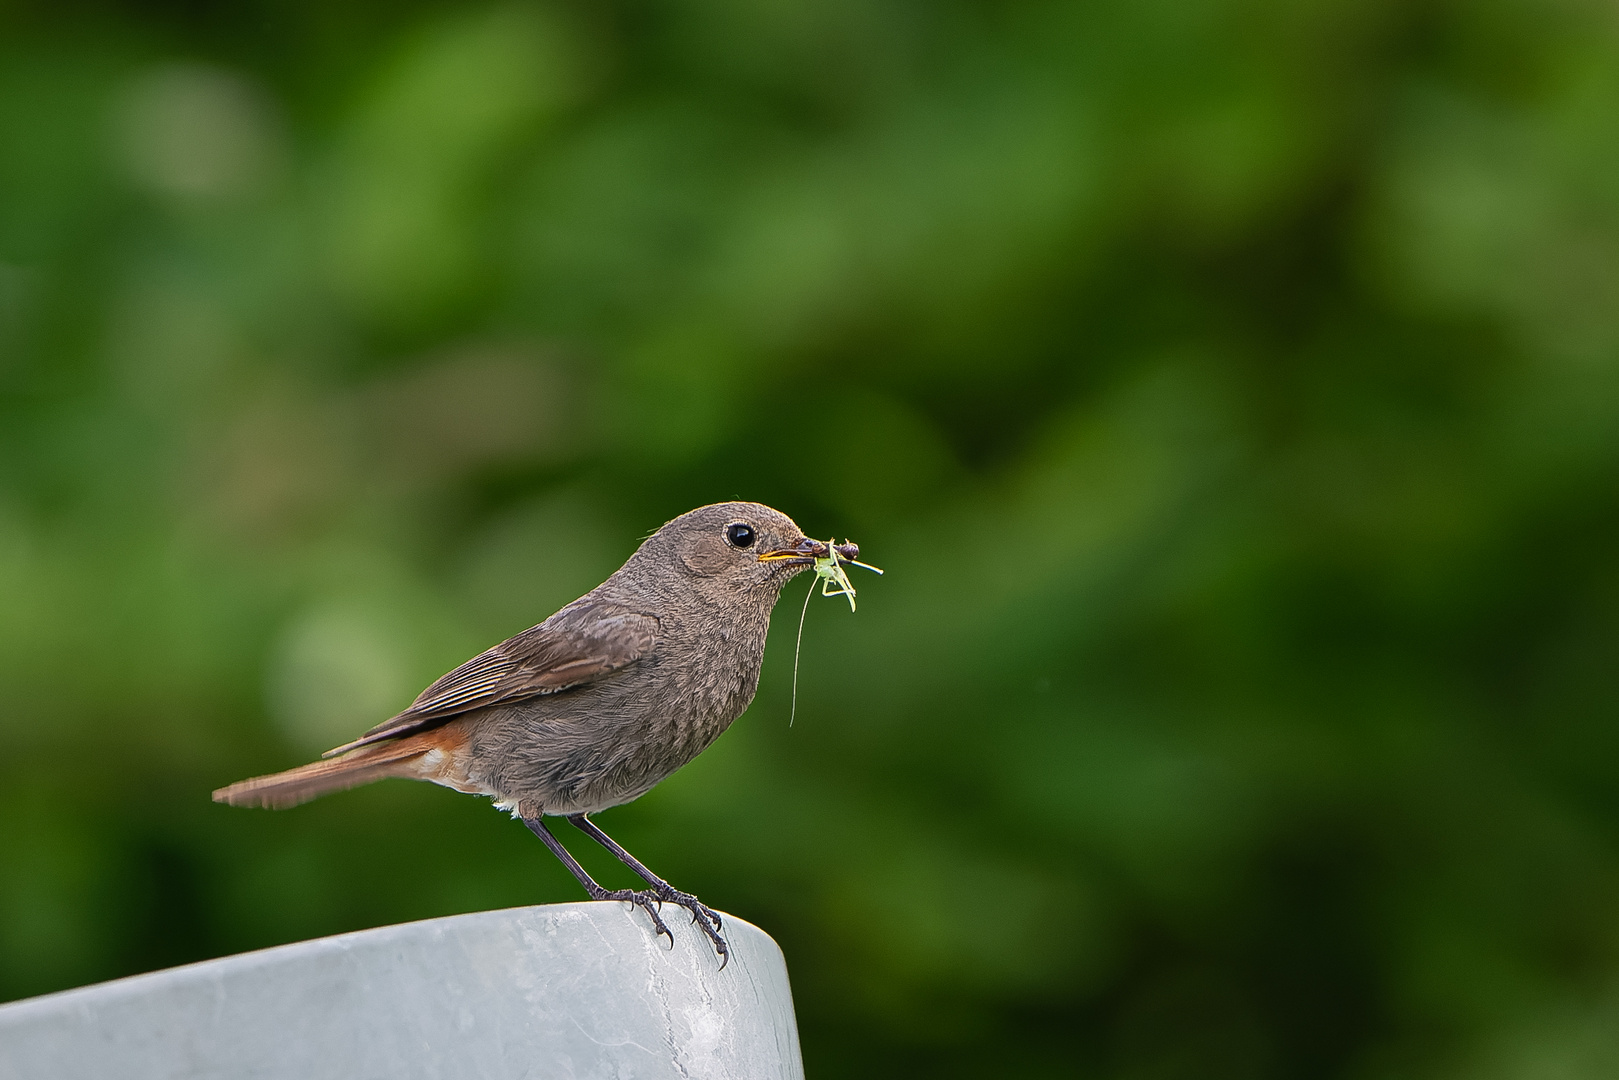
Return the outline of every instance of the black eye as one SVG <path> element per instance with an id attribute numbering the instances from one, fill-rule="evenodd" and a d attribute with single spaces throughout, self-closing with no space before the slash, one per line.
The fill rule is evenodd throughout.
<path id="1" fill-rule="evenodd" d="M 748 525 L 737 522 L 726 527 L 725 534 L 727 541 L 733 546 L 739 548 L 748 548 L 754 543 L 755 537 L 754 529 Z"/>

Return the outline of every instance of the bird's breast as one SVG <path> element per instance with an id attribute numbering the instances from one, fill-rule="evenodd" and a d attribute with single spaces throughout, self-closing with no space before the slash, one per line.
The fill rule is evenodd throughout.
<path id="1" fill-rule="evenodd" d="M 553 813 L 598 810 L 639 796 L 702 752 L 749 706 L 757 689 L 765 635 L 734 626 L 691 627 L 663 619 L 664 632 L 652 650 L 638 660 L 596 682 L 491 710 L 479 729 L 476 774 L 505 801 L 532 800 Z"/>

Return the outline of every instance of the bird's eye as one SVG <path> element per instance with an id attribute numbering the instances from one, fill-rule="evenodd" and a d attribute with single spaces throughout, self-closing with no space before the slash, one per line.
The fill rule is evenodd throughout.
<path id="1" fill-rule="evenodd" d="M 727 541 L 736 548 L 748 548 L 755 542 L 755 531 L 751 526 L 737 522 L 726 527 L 725 534 Z"/>

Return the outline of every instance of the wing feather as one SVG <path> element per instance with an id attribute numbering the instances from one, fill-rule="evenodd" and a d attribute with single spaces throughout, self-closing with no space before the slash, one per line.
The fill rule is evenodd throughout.
<path id="1" fill-rule="evenodd" d="M 656 641 L 660 624 L 655 616 L 599 605 L 574 605 L 464 663 L 428 686 L 409 708 L 351 742 L 327 752 L 328 758 L 369 744 L 422 731 L 471 710 L 565 690 L 595 680 L 624 667 L 648 653 Z"/>

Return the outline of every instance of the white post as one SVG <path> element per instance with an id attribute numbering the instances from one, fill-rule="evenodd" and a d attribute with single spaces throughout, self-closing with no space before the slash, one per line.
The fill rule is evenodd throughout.
<path id="1" fill-rule="evenodd" d="M 185 1080 L 244 1076 L 262 1080 L 467 1080 L 511 1077 L 801 1080 L 803 1073 L 784 957 L 771 937 L 730 915 L 723 925 L 733 956 L 723 971 L 708 941 L 668 906 L 664 914 L 677 940 L 654 937 L 646 916 L 620 903 L 577 903 L 478 913 L 369 930 L 210 961 L 0 1006 L 0 1080 Z"/>

